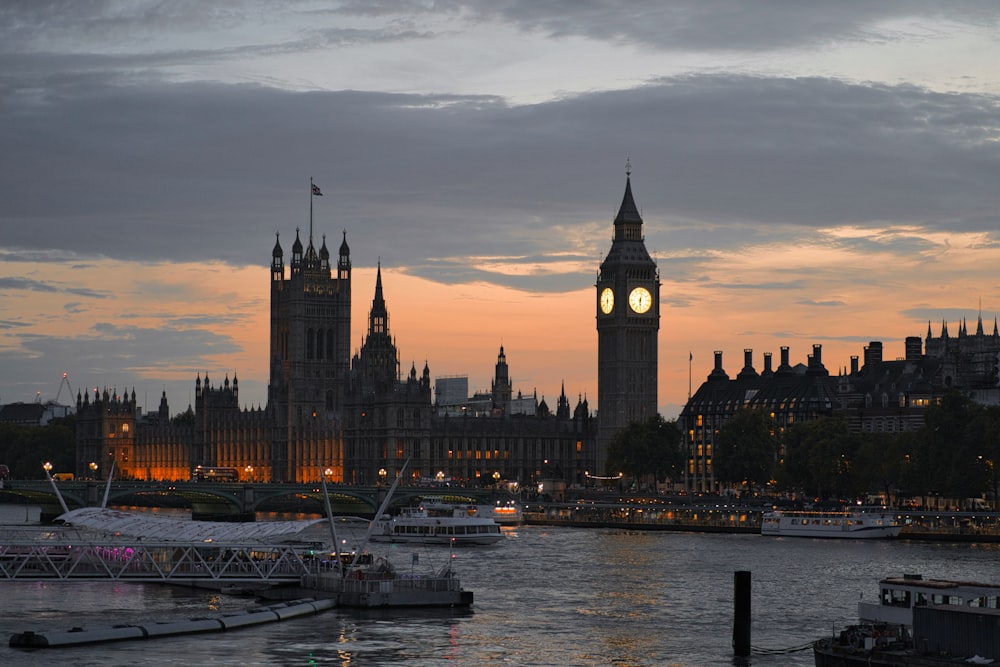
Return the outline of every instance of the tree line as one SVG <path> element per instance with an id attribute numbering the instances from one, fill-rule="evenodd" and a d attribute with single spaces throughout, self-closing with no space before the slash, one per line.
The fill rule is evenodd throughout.
<path id="1" fill-rule="evenodd" d="M 4 423 L 0 423 L 0 464 L 8 466 L 10 477 L 16 479 L 45 479 L 44 463 L 48 462 L 52 463 L 52 473 L 73 472 L 75 468 L 75 416 L 52 419 L 46 426 L 41 427 Z"/>

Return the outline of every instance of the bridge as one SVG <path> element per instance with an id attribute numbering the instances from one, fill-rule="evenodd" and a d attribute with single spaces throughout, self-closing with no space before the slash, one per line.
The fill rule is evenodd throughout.
<path id="1" fill-rule="evenodd" d="M 194 519 L 252 520 L 257 512 L 285 512 L 324 515 L 325 501 L 320 484 L 265 483 L 113 481 L 108 497 L 108 505 L 191 509 Z M 46 480 L 2 480 L 0 484 L 0 503 L 41 505 L 43 518 L 53 518 L 63 511 L 51 483 Z M 385 486 L 351 486 L 335 484 L 328 487 L 332 514 L 372 517 L 389 489 Z M 446 497 L 451 501 L 474 504 L 492 503 L 511 496 L 493 489 L 439 488 L 400 486 L 396 489 L 390 508 L 406 507 L 427 496 Z M 100 506 L 107 482 L 98 480 L 72 480 L 55 482 L 69 509 Z"/>
<path id="2" fill-rule="evenodd" d="M 241 585 L 259 587 L 299 583 L 304 575 L 316 575 L 333 570 L 334 560 L 304 545 L 230 544 L 208 543 L 191 544 L 165 541 L 154 542 L 138 539 L 93 541 L 86 538 L 42 540 L 16 536 L 0 543 L 0 580 L 93 581 L 126 581 L 140 583 L 159 583 L 216 588 Z"/>

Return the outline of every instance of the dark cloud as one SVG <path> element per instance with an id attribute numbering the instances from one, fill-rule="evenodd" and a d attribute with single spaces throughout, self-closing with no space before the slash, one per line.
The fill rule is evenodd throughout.
<path id="1" fill-rule="evenodd" d="M 494 98 L 344 92 L 297 93 L 265 88 L 202 83 L 140 86 L 92 85 L 65 95 L 57 85 L 39 103 L 8 106 L 7 121 L 0 126 L 4 245 L 19 252 L 69 254 L 145 261 L 214 260 L 251 265 L 267 262 L 276 229 L 287 253 L 297 226 L 306 241 L 309 227 L 308 177 L 314 176 L 327 196 L 313 202 L 315 242 L 337 245 L 343 228 L 360 264 L 373 264 L 377 252 L 388 266 L 415 266 L 414 273 L 435 278 L 418 267 L 488 248 L 492 254 L 535 256 L 541 246 L 558 253 L 574 250 L 566 231 L 613 217 L 624 183 L 624 157 L 633 158 L 633 189 L 647 224 L 647 243 L 653 250 L 678 248 L 672 237 L 693 239 L 709 225 L 713 244 L 734 247 L 777 230 L 793 235 L 818 226 L 908 224 L 932 229 L 997 232 L 1000 170 L 998 99 L 982 95 L 941 94 L 908 86 L 858 85 L 829 80 L 714 76 L 663 80 L 636 90 L 588 94 L 538 105 L 511 107 Z M 465 280 L 461 270 L 436 279 Z"/>
<path id="2" fill-rule="evenodd" d="M 88 288 L 71 287 L 60 283 L 8 276 L 0 276 L 0 291 L 28 291 L 50 293 L 62 293 L 91 298 L 103 299 L 112 297 L 112 292 L 99 291 Z"/>
<path id="3" fill-rule="evenodd" d="M 224 32 L 262 25 L 279 26 L 285 22 L 307 25 L 343 24 L 353 17 L 376 21 L 377 29 L 316 28 L 304 31 L 294 49 L 319 48 L 345 43 L 375 43 L 389 39 L 424 37 L 431 27 L 445 19 L 470 27 L 485 22 L 506 24 L 554 39 L 575 37 L 662 50 L 770 50 L 846 40 L 882 41 L 893 37 L 871 32 L 872 23 L 909 18 L 928 19 L 940 18 L 976 25 L 994 26 L 1000 9 L 986 0 L 949 2 L 946 7 L 930 0 L 886 0 L 876 3 L 854 0 L 838 1 L 835 12 L 823 3 L 805 3 L 794 0 L 771 0 L 767 2 L 678 0 L 667 3 L 657 0 L 635 0 L 626 7 L 614 0 L 536 2 L 532 0 L 496 0 L 480 3 L 451 0 L 408 2 L 397 0 L 350 0 L 313 7 L 273 0 L 244 0 L 240 2 L 152 2 L 124 3 L 111 0 L 35 0 L 5 3 L 0 10 L 0 25 L 5 25 L 4 36 L 13 51 L 56 41 L 89 40 L 138 44 L 161 33 Z"/>
<path id="4" fill-rule="evenodd" d="M 62 372 L 69 371 L 72 389 L 77 390 L 82 386 L 120 382 L 119 391 L 134 384 L 137 378 L 158 377 L 186 372 L 191 379 L 179 382 L 169 382 L 174 396 L 183 396 L 192 388 L 197 373 L 219 368 L 213 359 L 218 355 L 238 351 L 239 347 L 230 336 L 200 328 L 164 326 L 153 329 L 101 322 L 78 336 L 20 335 L 21 350 L 0 352 L 0 366 L 5 370 L 4 393 L 0 401 L 29 400 L 39 389 L 38 378 L 43 376 L 47 365 L 53 379 L 52 392 L 56 391 Z M 63 395 L 60 400 L 65 403 L 68 396 Z"/>

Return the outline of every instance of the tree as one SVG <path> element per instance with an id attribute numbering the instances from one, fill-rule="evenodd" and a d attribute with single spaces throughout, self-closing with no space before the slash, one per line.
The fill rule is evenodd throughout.
<path id="1" fill-rule="evenodd" d="M 789 488 L 798 488 L 815 497 L 837 496 L 841 498 L 854 495 L 860 490 L 855 463 L 860 443 L 858 437 L 848 432 L 847 422 L 843 418 L 826 416 L 809 421 L 797 423 L 790 427 L 785 434 L 784 481 Z"/>
<path id="2" fill-rule="evenodd" d="M 978 496 L 988 487 L 986 467 L 984 463 L 984 445 L 981 430 L 984 426 L 984 408 L 974 402 L 968 394 L 952 390 L 943 396 L 939 404 L 929 407 L 925 415 L 925 423 L 914 439 L 913 463 L 917 476 L 916 481 L 924 483 L 920 488 L 927 492 L 934 492 L 956 499 Z"/>
<path id="3" fill-rule="evenodd" d="M 857 452 L 856 467 L 859 488 L 865 491 L 881 491 L 889 505 L 895 505 L 895 497 L 901 491 L 907 491 L 912 487 L 909 460 L 910 441 L 912 437 L 911 433 L 895 434 L 863 433 L 860 437 L 860 445 Z"/>
<path id="4" fill-rule="evenodd" d="M 674 421 L 665 421 L 659 414 L 644 422 L 634 422 L 617 432 L 609 445 L 606 463 L 606 473 L 610 475 L 621 473 L 634 478 L 641 483 L 644 480 L 663 481 L 668 478 L 677 479 L 684 463 L 685 457 L 681 447 L 681 434 Z"/>
<path id="5" fill-rule="evenodd" d="M 997 511 L 1000 498 L 1000 407 L 994 406 L 989 406 L 982 411 L 979 422 L 975 427 L 981 443 L 982 453 L 982 464 L 985 471 L 988 486 L 993 504 L 993 510 Z"/>
<path id="6" fill-rule="evenodd" d="M 744 484 L 751 488 L 769 483 L 775 472 L 779 443 L 775 420 L 766 409 L 741 410 L 722 426 L 715 437 L 712 458 L 713 471 L 717 481 L 728 484 Z"/>
<path id="7" fill-rule="evenodd" d="M 8 465 L 11 477 L 23 479 L 44 479 L 45 475 L 42 465 L 47 461 L 53 463 L 53 472 L 72 472 L 75 467 L 75 417 L 54 419 L 46 426 L 27 426 L 8 424 L 0 424 L 0 463 Z"/>

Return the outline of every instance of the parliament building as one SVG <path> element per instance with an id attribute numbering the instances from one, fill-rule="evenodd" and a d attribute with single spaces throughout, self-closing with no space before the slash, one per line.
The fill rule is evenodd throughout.
<path id="1" fill-rule="evenodd" d="M 141 480 L 187 480 L 221 470 L 246 482 L 313 482 L 324 476 L 330 482 L 370 485 L 394 478 L 407 460 L 409 482 L 442 480 L 470 485 L 509 484 L 528 490 L 586 484 L 589 476 L 603 474 L 608 440 L 619 427 L 657 414 L 657 336 L 659 325 L 659 275 L 643 243 L 642 221 L 632 196 L 629 170 L 620 211 L 614 220 L 612 248 L 601 266 L 597 283 L 598 385 L 601 425 L 581 392 L 572 405 L 564 386 L 552 409 L 544 398 L 514 392 L 505 349 L 500 346 L 490 392 L 441 402 L 446 390 L 454 394 L 455 378 L 444 378 L 433 393 L 429 364 L 402 372 L 395 338 L 390 332 L 388 302 L 379 265 L 365 335 L 357 354 L 350 356 L 352 286 L 351 255 L 345 232 L 336 257 L 331 257 L 325 238 L 317 251 L 311 233 L 304 246 L 297 230 L 288 266 L 279 239 L 273 247 L 270 266 L 270 373 L 266 406 L 251 408 L 240 405 L 238 377 L 212 381 L 207 374 L 195 377 L 195 402 L 187 411 L 173 416 L 164 391 L 158 411 L 141 414 L 133 392 L 86 392 L 77 395 L 76 475 L 105 478 L 113 463 L 118 477 Z"/>

